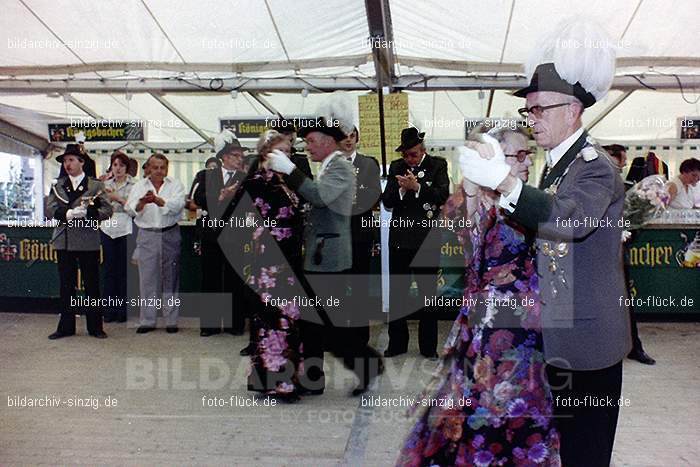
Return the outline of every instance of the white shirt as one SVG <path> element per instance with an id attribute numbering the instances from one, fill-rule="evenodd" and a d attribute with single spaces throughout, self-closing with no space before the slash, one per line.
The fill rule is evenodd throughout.
<path id="1" fill-rule="evenodd" d="M 686 187 L 680 179 L 680 176 L 676 176 L 668 183 L 676 185 L 677 193 L 674 199 L 669 203 L 669 208 L 676 209 L 692 209 L 694 205 L 694 198 L 693 187 L 690 185 L 686 191 Z"/>
<path id="2" fill-rule="evenodd" d="M 128 205 L 122 205 L 116 201 L 112 201 L 111 204 L 113 209 L 113 213 L 111 217 L 100 224 L 100 230 L 111 238 L 114 239 L 131 234 L 133 230 L 132 223 L 133 211 L 129 210 Z M 132 177 L 128 174 L 124 183 L 118 186 L 116 180 L 113 178 L 104 182 L 105 188 L 111 189 L 121 197 L 127 199 L 130 192 L 134 184 Z"/>
<path id="3" fill-rule="evenodd" d="M 355 151 L 354 150 L 350 156 L 346 156 L 346 158 L 348 158 L 351 163 L 355 163 L 354 162 L 357 152 Z"/>
<path id="4" fill-rule="evenodd" d="M 166 176 L 159 192 L 157 191 L 149 178 L 145 178 L 138 181 L 132 188 L 127 201 L 128 208 L 136 213 L 134 221 L 138 227 L 142 228 L 159 229 L 169 227 L 177 223 L 182 217 L 184 210 L 186 192 L 184 187 L 180 181 Z M 136 211 L 136 206 L 140 200 L 149 190 L 165 201 L 164 206 L 160 207 L 154 203 L 146 204 L 141 211 Z"/>
<path id="5" fill-rule="evenodd" d="M 82 171 L 79 175 L 74 177 L 69 175 L 69 179 L 70 179 L 72 185 L 73 191 L 75 191 L 85 177 L 85 173 L 83 172 Z"/>
<path id="6" fill-rule="evenodd" d="M 221 169 L 222 174 L 222 178 L 224 185 L 225 185 L 227 181 L 235 175 L 236 171 L 236 170 L 229 170 L 223 167 Z"/>
<path id="7" fill-rule="evenodd" d="M 546 156 L 548 168 L 554 167 L 559 161 L 580 137 L 584 130 L 582 126 L 558 145 L 547 152 Z M 499 201 L 499 206 L 511 213 L 514 212 L 516 206 L 522 190 L 523 184 L 522 180 L 518 179 L 516 185 L 509 195 L 501 195 Z"/>

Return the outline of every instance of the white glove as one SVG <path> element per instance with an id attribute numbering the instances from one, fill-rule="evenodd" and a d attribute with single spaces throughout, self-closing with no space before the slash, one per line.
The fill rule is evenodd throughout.
<path id="1" fill-rule="evenodd" d="M 270 169 L 277 172 L 284 173 L 288 175 L 296 168 L 295 164 L 291 161 L 288 156 L 279 150 L 274 150 L 267 154 L 267 164 Z"/>
<path id="2" fill-rule="evenodd" d="M 494 190 L 503 182 L 510 172 L 511 168 L 505 161 L 505 157 L 499 143 L 493 137 L 486 135 L 482 135 L 484 142 L 490 144 L 495 152 L 495 156 L 490 159 L 485 159 L 481 157 L 477 151 L 463 146 L 458 148 L 459 156 L 459 162 L 463 176 L 470 181 L 478 185 L 489 188 Z"/>
<path id="3" fill-rule="evenodd" d="M 67 220 L 85 218 L 87 214 L 87 211 L 85 207 L 80 206 L 76 208 L 70 209 L 66 212 L 66 216 Z"/>

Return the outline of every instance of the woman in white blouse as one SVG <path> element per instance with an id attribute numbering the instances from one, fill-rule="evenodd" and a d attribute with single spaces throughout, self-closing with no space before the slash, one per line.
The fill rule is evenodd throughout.
<path id="1" fill-rule="evenodd" d="M 700 179 L 700 160 L 693 158 L 683 160 L 679 168 L 680 174 L 672 179 L 668 184 L 668 188 L 671 199 L 669 207 L 676 209 L 692 209 L 694 206 L 694 194 L 693 190 Z"/>
<path id="2" fill-rule="evenodd" d="M 104 258 L 105 277 L 104 284 L 104 297 L 109 299 L 109 305 L 104 311 L 104 322 L 126 322 L 127 266 L 127 244 L 129 236 L 132 232 L 132 214 L 126 204 L 128 196 L 134 184 L 132 178 L 127 172 L 129 164 L 129 157 L 121 151 L 115 151 L 111 157 L 111 162 L 107 173 L 100 178 L 104 183 L 106 192 L 113 209 L 113 214 L 111 218 L 102 222 L 100 227 L 101 233 L 101 240 Z"/>

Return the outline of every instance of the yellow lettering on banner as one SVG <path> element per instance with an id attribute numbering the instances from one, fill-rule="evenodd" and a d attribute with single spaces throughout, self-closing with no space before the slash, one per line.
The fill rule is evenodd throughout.
<path id="1" fill-rule="evenodd" d="M 671 260 L 673 257 L 673 248 L 670 246 L 658 246 L 654 247 L 650 243 L 646 243 L 637 247 L 630 248 L 629 255 L 629 262 L 630 266 L 646 266 L 653 267 L 672 264 Z"/>

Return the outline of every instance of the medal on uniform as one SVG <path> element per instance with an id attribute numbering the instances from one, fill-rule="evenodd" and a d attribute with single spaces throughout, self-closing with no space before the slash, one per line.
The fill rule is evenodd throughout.
<path id="1" fill-rule="evenodd" d="M 550 285 L 552 292 L 552 297 L 558 296 L 557 281 L 566 288 L 568 288 L 568 281 L 564 270 L 559 263 L 559 260 L 567 255 L 569 251 L 569 247 L 567 243 L 562 242 L 552 245 L 548 242 L 542 242 L 540 249 L 541 253 L 549 258 L 548 269 L 550 273 Z"/>

